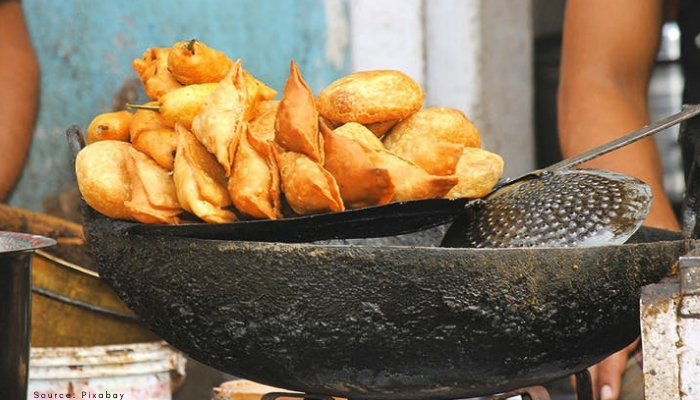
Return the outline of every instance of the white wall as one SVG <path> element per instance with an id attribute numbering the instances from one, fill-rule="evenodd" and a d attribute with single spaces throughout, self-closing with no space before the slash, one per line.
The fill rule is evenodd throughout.
<path id="1" fill-rule="evenodd" d="M 349 0 L 352 70 L 385 68 L 402 70 L 422 84 L 426 91 L 426 106 L 441 105 L 461 109 L 474 122 L 481 132 L 485 148 L 501 154 L 506 162 L 506 175 L 513 176 L 534 168 L 533 97 L 533 32 L 531 0 Z"/>

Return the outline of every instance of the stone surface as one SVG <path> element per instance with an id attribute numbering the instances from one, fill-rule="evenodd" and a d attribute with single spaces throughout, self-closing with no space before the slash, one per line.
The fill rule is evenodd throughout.
<path id="1" fill-rule="evenodd" d="M 659 284 L 645 287 L 642 292 L 641 309 L 642 335 L 644 355 L 645 395 L 647 399 L 690 400 L 700 399 L 700 333 L 700 317 L 698 313 L 700 302 L 700 295 L 681 295 L 680 284 Z"/>
<path id="2" fill-rule="evenodd" d="M 678 325 L 676 313 L 680 301 L 679 284 L 657 284 L 644 287 L 642 291 L 641 304 L 641 327 L 644 357 L 645 393 L 647 398 L 654 399 L 681 400 L 678 391 L 679 384 L 678 373 L 678 362 L 676 345 L 679 340 L 677 329 Z"/>

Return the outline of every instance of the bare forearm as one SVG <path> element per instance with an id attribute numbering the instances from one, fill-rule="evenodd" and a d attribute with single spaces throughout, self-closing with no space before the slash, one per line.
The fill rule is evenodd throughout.
<path id="1" fill-rule="evenodd" d="M 578 95 L 562 96 L 560 108 L 560 126 L 562 142 L 562 150 L 565 156 L 574 155 L 614 139 L 650 122 L 645 104 L 635 104 L 634 99 L 603 83 L 597 83 L 601 87 L 593 88 L 589 82 L 585 98 L 574 98 Z M 667 229 L 678 229 L 678 225 L 663 188 L 663 178 L 661 161 L 654 140 L 650 138 L 637 143 L 585 164 L 584 167 L 598 168 L 622 172 L 640 179 L 651 186 L 654 196 L 651 212 L 646 222 L 647 225 Z"/>
<path id="2" fill-rule="evenodd" d="M 3 28 L 3 58 L 0 62 L 0 85 L 3 89 L 0 94 L 0 147 L 3 159 L 0 163 L 0 201 L 4 201 L 9 195 L 21 172 L 31 140 L 31 136 L 35 121 L 38 100 L 39 78 L 39 69 L 36 58 L 31 46 L 19 3 L 14 2 L 0 3 L 0 24 Z"/>
<path id="3" fill-rule="evenodd" d="M 649 122 L 647 106 L 647 89 L 656 50 L 661 21 L 661 2 L 657 0 L 623 0 L 612 2 L 601 0 L 569 0 L 564 38 L 564 48 L 559 95 L 559 132 L 564 156 L 574 155 L 609 141 L 641 127 Z M 645 223 L 650 226 L 678 230 L 678 225 L 663 188 L 662 164 L 653 139 L 647 139 L 590 162 L 584 166 L 618 171 L 637 177 L 651 186 L 654 196 L 651 213 Z"/>

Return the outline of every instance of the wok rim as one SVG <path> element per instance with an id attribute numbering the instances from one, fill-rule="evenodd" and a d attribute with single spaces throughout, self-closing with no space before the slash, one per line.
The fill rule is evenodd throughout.
<path id="1" fill-rule="evenodd" d="M 685 241 L 700 244 L 700 239 L 682 238 L 675 240 L 661 240 L 650 242 L 614 244 L 605 244 L 601 245 L 572 247 L 568 246 L 544 246 L 500 248 L 494 247 L 488 248 L 454 247 L 403 245 L 365 245 L 361 243 L 353 244 L 327 244 L 312 242 L 251 241 L 243 240 L 218 239 L 162 234 L 148 234 L 141 232 L 131 232 L 131 227 L 145 224 L 129 221 L 113 219 L 105 216 L 90 208 L 95 215 L 97 220 L 103 220 L 108 226 L 96 228 L 100 230 L 108 229 L 118 234 L 156 238 L 178 239 L 195 241 L 251 245 L 258 246 L 283 246 L 305 248 L 339 249 L 356 248 L 404 249 L 409 248 L 423 250 L 445 252 L 462 252 L 466 251 L 489 252 L 497 251 L 502 252 L 509 252 L 527 250 L 560 251 L 579 249 L 592 249 L 626 247 L 632 248 L 652 244 L 671 243 Z M 377 238 L 351 239 L 354 240 L 372 240 Z"/>

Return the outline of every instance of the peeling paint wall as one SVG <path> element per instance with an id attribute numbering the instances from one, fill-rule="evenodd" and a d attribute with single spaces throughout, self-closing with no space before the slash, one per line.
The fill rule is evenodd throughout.
<path id="1" fill-rule="evenodd" d="M 132 59 L 140 57 L 149 46 L 169 46 L 178 41 L 196 38 L 234 58 L 242 58 L 244 67 L 280 92 L 287 77 L 290 58 L 296 59 L 306 80 L 315 92 L 349 71 L 347 43 L 347 5 L 344 0 L 223 0 L 191 1 L 183 0 L 117 1 L 61 0 L 54 1 L 22 0 L 26 18 L 42 71 L 40 112 L 29 158 L 22 177 L 10 200 L 10 204 L 42 212 L 47 198 L 54 198 L 74 184 L 64 133 L 68 126 L 76 124 L 85 129 L 95 115 L 111 110 L 127 99 L 142 101 L 146 99 L 131 65 Z"/>

